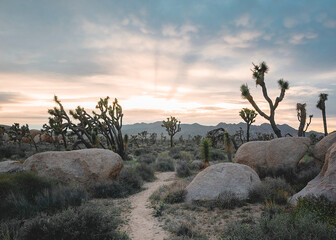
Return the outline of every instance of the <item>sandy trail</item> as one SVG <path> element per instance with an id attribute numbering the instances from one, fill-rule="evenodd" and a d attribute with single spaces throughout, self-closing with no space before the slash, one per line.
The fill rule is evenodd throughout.
<path id="1" fill-rule="evenodd" d="M 129 200 L 131 203 L 132 210 L 130 216 L 128 228 L 129 228 L 129 235 L 132 240 L 162 240 L 168 237 L 168 233 L 161 228 L 157 219 L 152 216 L 153 209 L 150 206 L 148 199 L 153 192 L 163 185 L 167 185 L 172 183 L 176 172 L 165 172 L 156 174 L 157 180 L 147 183 L 143 186 L 147 189 L 130 197 Z"/>

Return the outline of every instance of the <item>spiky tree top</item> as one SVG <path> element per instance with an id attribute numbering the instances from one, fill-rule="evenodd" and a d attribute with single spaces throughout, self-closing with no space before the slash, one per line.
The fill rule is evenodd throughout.
<path id="1" fill-rule="evenodd" d="M 161 126 L 166 128 L 166 132 L 167 131 L 169 136 L 174 136 L 176 133 L 181 131 L 180 123 L 181 123 L 180 121 L 175 118 L 176 117 L 171 116 L 169 119 L 168 117 L 166 122 L 164 119 Z"/>
<path id="2" fill-rule="evenodd" d="M 254 110 L 246 108 L 243 108 L 239 113 L 239 114 L 244 121 L 248 124 L 250 125 L 251 124 L 255 122 L 255 119 L 257 116 L 258 115 Z"/>
<path id="3" fill-rule="evenodd" d="M 328 99 L 328 94 L 324 93 L 322 93 L 319 95 L 319 99 L 316 106 L 318 108 L 321 110 L 324 110 L 325 108 L 325 101 L 329 100 Z"/>

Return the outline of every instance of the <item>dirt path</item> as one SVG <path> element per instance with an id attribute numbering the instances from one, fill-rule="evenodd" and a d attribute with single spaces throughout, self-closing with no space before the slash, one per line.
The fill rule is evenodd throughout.
<path id="1" fill-rule="evenodd" d="M 132 210 L 130 214 L 129 225 L 128 224 L 129 231 L 129 235 L 132 240 L 162 240 L 168 237 L 167 233 L 159 226 L 159 222 L 152 215 L 153 210 L 150 206 L 148 199 L 153 192 L 163 185 L 167 185 L 173 182 L 173 179 L 175 175 L 175 172 L 165 172 L 156 174 L 157 180 L 153 182 L 147 183 L 143 186 L 147 189 L 134 195 L 129 198 L 131 205 Z"/>

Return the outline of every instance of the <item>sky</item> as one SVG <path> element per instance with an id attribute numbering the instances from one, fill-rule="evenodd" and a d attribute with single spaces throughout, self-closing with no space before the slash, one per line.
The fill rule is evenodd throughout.
<path id="1" fill-rule="evenodd" d="M 197 123 L 214 126 L 220 122 L 237 123 L 242 121 L 238 114 L 242 107 L 253 108 L 240 94 L 240 85 L 247 83 L 254 98 L 261 109 L 268 113 L 268 106 L 251 76 L 252 63 L 266 62 L 271 67 L 265 79 L 269 94 L 273 100 L 281 93 L 276 81 L 283 77 L 291 86 L 276 111 L 275 119 L 278 124 L 287 124 L 295 128 L 299 126 L 296 110 L 296 103 L 307 103 L 307 115 L 314 114 L 309 130 L 323 131 L 321 111 L 316 108 L 319 92 L 329 94 L 326 104 L 328 131 L 336 130 L 336 1 L 332 0 L 280 0 L 146 0 L 53 1 L 33 0 L 0 0 L 0 124 L 27 123 L 32 127 L 39 128 L 48 121 L 48 109 L 54 107 L 53 96 L 57 95 L 67 109 L 73 109 L 79 105 L 88 109 L 94 109 L 98 99 L 108 96 L 118 99 L 124 113 L 124 124 L 160 121 L 171 115 L 176 116 L 183 123 Z M 258 115 L 255 125 L 268 122 Z"/>

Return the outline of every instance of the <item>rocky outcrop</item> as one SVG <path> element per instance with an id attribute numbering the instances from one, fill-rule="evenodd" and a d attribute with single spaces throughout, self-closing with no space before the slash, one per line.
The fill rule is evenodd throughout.
<path id="1" fill-rule="evenodd" d="M 249 166 L 255 170 L 271 170 L 275 171 L 279 169 L 296 169 L 299 162 L 308 150 L 310 145 L 310 139 L 302 137 L 288 137 L 284 138 L 280 138 L 274 139 L 270 141 L 259 141 L 249 142 L 242 145 L 238 150 L 235 156 L 234 162 L 244 164 Z"/>
<path id="2" fill-rule="evenodd" d="M 26 160 L 23 165 L 25 170 L 36 172 L 39 175 L 51 178 L 66 183 L 74 182 L 82 184 L 88 184 L 110 179 L 115 179 L 118 177 L 123 165 L 121 157 L 112 151 L 103 149 L 84 149 L 82 150 L 68 151 L 56 152 L 56 151 L 40 153 L 33 155 Z"/>
<path id="3" fill-rule="evenodd" d="M 325 158 L 325 162 L 321 171 L 317 177 L 316 177 L 307 184 L 307 186 L 293 196 L 290 200 L 291 203 L 295 204 L 298 198 L 312 195 L 317 197 L 322 195 L 326 197 L 330 200 L 336 202 L 336 143 L 334 143 L 328 150 Z"/>
<path id="4" fill-rule="evenodd" d="M 8 161 L 4 161 L 0 162 L 0 173 L 15 173 L 23 171 L 23 167 L 21 163 L 18 161 L 6 160 Z"/>
<path id="5" fill-rule="evenodd" d="M 186 201 L 203 200 L 213 200 L 217 198 L 221 193 L 226 193 L 228 192 L 234 194 L 237 198 L 244 199 L 248 198 L 248 193 L 250 189 L 256 184 L 260 183 L 259 177 L 255 171 L 248 166 L 242 164 L 232 163 L 221 163 L 210 166 L 198 174 L 190 184 L 186 188 L 187 192 Z"/>
<path id="6" fill-rule="evenodd" d="M 325 156 L 329 148 L 335 143 L 336 143 L 336 132 L 333 132 L 325 137 L 315 145 L 313 152 L 314 157 L 320 161 L 323 162 L 325 161 Z"/>

